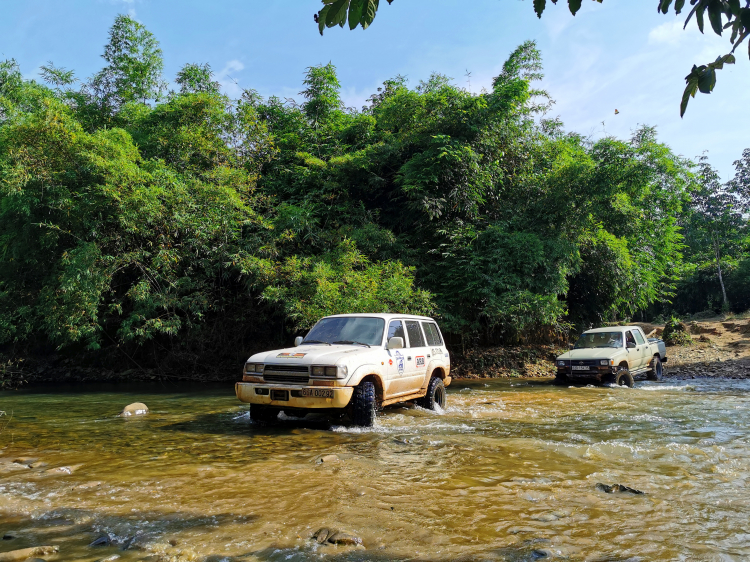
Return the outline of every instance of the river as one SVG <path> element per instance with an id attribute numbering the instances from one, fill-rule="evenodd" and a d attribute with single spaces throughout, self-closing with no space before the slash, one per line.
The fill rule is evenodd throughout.
<path id="1" fill-rule="evenodd" d="M 253 424 L 229 384 L 219 387 L 182 387 L 175 384 L 132 387 L 85 387 L 34 389 L 0 394 L 0 483 L 0 552 L 42 544 L 59 546 L 60 552 L 47 560 L 257 561 L 516 560 L 747 560 L 750 556 L 748 486 L 750 475 L 750 380 L 637 383 L 636 388 L 560 388 L 532 381 L 457 381 L 449 389 L 447 411 L 437 413 L 412 407 L 386 409 L 372 429 L 360 430 L 309 416 L 305 420 L 284 419 L 274 428 Z M 319 545 L 309 537 L 320 527 L 335 528 L 362 538 L 363 546 Z M 124 405 L 144 401 L 151 410 L 148 415 L 127 419 L 116 417 Z M 645 492 L 608 494 L 596 489 L 596 483 L 619 483 Z M 110 546 L 87 546 L 102 534 L 113 540 Z"/>

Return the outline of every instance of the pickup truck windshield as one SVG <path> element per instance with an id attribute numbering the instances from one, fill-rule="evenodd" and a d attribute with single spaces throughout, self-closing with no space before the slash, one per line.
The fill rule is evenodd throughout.
<path id="1" fill-rule="evenodd" d="M 585 333 L 580 336 L 574 347 L 575 349 L 590 348 L 622 348 L 623 346 L 622 332 L 596 332 L 594 333 Z"/>
<path id="2" fill-rule="evenodd" d="M 337 318 L 322 318 L 309 332 L 302 344 L 326 343 L 331 344 L 339 342 L 352 342 L 351 345 L 364 344 L 375 346 L 381 346 L 385 322 L 382 318 L 359 317 L 339 317 Z"/>

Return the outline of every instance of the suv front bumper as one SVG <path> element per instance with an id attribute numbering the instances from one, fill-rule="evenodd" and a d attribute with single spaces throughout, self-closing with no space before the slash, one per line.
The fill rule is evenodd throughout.
<path id="1" fill-rule="evenodd" d="M 290 408 L 309 409 L 328 409 L 345 408 L 350 402 L 353 392 L 353 387 L 331 387 L 290 385 L 267 383 L 258 383 L 238 382 L 235 386 L 235 392 L 238 399 L 243 402 L 247 403 Z M 309 396 L 302 396 L 303 392 L 313 394 Z M 330 397 L 315 396 L 317 395 L 330 394 Z"/>
<path id="2" fill-rule="evenodd" d="M 590 366 L 588 370 L 577 370 L 573 371 L 569 366 L 557 368 L 557 377 L 565 376 L 569 379 L 587 379 L 602 382 L 607 377 L 616 372 L 616 368 L 608 365 L 609 366 Z"/>

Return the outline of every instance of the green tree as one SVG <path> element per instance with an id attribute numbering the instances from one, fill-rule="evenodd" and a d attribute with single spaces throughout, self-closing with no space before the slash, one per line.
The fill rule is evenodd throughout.
<path id="1" fill-rule="evenodd" d="M 166 83 L 162 77 L 163 67 L 162 52 L 156 39 L 144 26 L 126 15 L 118 15 L 110 30 L 109 39 L 102 56 L 107 63 L 105 67 L 93 76 L 87 85 L 92 97 L 104 111 L 116 112 L 122 105 L 131 102 L 146 103 L 150 101 L 158 101 L 166 90 Z"/>

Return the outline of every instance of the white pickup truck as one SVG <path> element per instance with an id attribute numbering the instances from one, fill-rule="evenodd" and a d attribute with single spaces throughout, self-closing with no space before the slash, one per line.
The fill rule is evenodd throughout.
<path id="1" fill-rule="evenodd" d="M 318 321 L 306 336 L 297 338 L 294 347 L 255 354 L 248 359 L 243 369 L 243 381 L 236 384 L 235 391 L 239 400 L 250 404 L 250 416 L 254 421 L 267 422 L 275 420 L 280 412 L 299 417 L 311 411 L 348 415 L 355 425 L 370 426 L 374 424 L 376 411 L 386 405 L 413 400 L 427 409 L 445 408 L 447 387 L 450 383 L 450 358 L 437 323 L 429 317 L 393 314 L 345 314 L 325 317 Z"/>
<path id="2" fill-rule="evenodd" d="M 557 370 L 555 384 L 566 384 L 570 382 L 595 382 L 632 387 L 634 383 L 634 376 L 645 374 L 649 380 L 661 380 L 663 375 L 663 363 L 667 363 L 666 346 L 662 340 L 654 338 L 648 339 L 639 326 L 617 326 L 589 330 L 583 333 L 571 350 L 557 357 L 556 364 Z"/>

